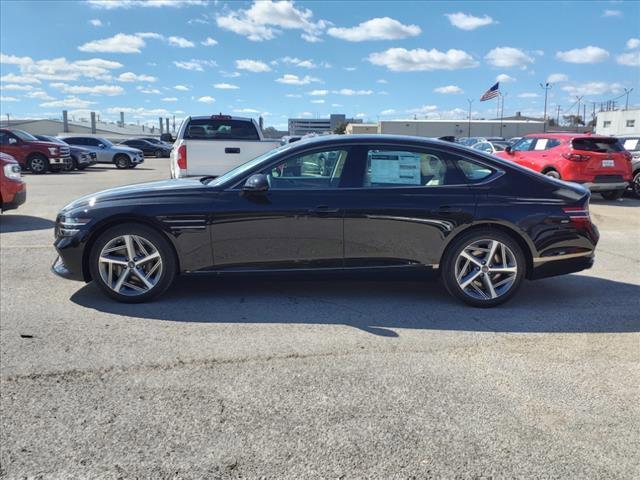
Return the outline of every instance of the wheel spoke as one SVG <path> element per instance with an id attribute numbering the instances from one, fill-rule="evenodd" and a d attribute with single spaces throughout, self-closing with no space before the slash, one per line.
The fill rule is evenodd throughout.
<path id="1" fill-rule="evenodd" d="M 489 269 L 490 274 L 491 273 L 516 273 L 517 271 L 517 267 L 494 267 Z"/>
<path id="2" fill-rule="evenodd" d="M 460 268 L 460 272 L 457 277 L 457 281 L 460 283 L 471 262 L 468 258 L 467 260 L 466 258 L 465 263 L 461 269 Z"/>
<path id="3" fill-rule="evenodd" d="M 142 242 L 138 236 L 134 236 L 133 238 L 135 242 L 135 243 L 140 251 L 144 256 L 148 256 L 150 254 L 149 253 L 145 247 L 143 242 Z"/>
<path id="4" fill-rule="evenodd" d="M 497 249 L 499 245 L 502 245 L 500 243 L 494 240 L 493 242 L 492 240 L 490 247 L 489 252 L 486 258 L 486 263 L 489 264 L 491 263 L 495 255 Z"/>
<path id="5" fill-rule="evenodd" d="M 465 282 L 460 283 L 460 286 L 463 290 L 479 277 L 482 272 L 481 271 L 477 271 L 473 273 L 464 281 Z"/>
<path id="6" fill-rule="evenodd" d="M 132 236 L 130 235 L 126 235 L 122 238 L 124 238 L 127 254 L 128 259 L 131 260 L 135 257 L 135 248 L 133 244 Z"/>
<path id="7" fill-rule="evenodd" d="M 159 251 L 158 253 L 157 251 L 153 253 L 148 255 L 141 259 L 135 262 L 136 266 L 140 266 L 156 258 L 160 257 Z"/>
<path id="8" fill-rule="evenodd" d="M 494 286 L 491 279 L 489 275 L 484 275 L 482 278 L 485 288 L 488 290 L 490 298 L 492 299 L 497 297 L 496 290 L 495 292 Z"/>
<path id="9" fill-rule="evenodd" d="M 127 265 L 127 264 L 126 260 L 122 259 L 122 258 L 104 255 L 102 255 L 99 260 L 102 262 L 110 264 Z"/>
<path id="10" fill-rule="evenodd" d="M 120 292 L 121 289 L 124 283 L 129 276 L 130 272 L 129 268 L 127 267 L 128 268 L 124 268 L 119 276 L 115 285 L 113 288 L 116 292 Z"/>
<path id="11" fill-rule="evenodd" d="M 461 251 L 461 256 L 474 263 L 475 265 L 480 266 L 482 265 L 481 261 L 477 259 L 477 258 L 470 254 L 465 251 L 463 251 L 462 253 Z"/>
<path id="12" fill-rule="evenodd" d="M 149 281 L 145 275 L 140 269 L 137 268 L 132 271 L 136 274 L 136 275 L 145 285 L 147 289 L 150 289 L 155 285 Z"/>

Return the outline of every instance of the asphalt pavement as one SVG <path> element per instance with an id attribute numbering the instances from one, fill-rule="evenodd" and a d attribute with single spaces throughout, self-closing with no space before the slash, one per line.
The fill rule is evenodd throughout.
<path id="1" fill-rule="evenodd" d="M 168 159 L 149 158 L 140 168 L 123 171 L 107 166 L 66 174 L 26 175 L 29 199 L 19 210 L 2 214 L 0 223 L 0 478 L 407 478 L 426 479 L 531 478 L 640 478 L 640 200 L 604 201 L 594 195 L 590 211 L 602 234 L 594 269 L 577 274 L 526 283 L 516 297 L 498 309 L 471 309 L 450 298 L 439 283 L 385 276 L 359 278 L 331 276 L 316 278 L 181 278 L 155 304 L 127 305 L 111 302 L 92 285 L 63 280 L 49 272 L 54 256 L 52 226 L 57 210 L 76 197 L 105 188 L 168 177 Z"/>

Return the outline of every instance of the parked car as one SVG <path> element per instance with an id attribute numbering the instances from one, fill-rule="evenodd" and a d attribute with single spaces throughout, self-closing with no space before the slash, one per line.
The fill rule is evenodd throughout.
<path id="1" fill-rule="evenodd" d="M 0 129 L 0 152 L 13 156 L 23 168 L 30 171 L 35 174 L 43 174 L 49 171 L 55 172 L 64 169 L 67 165 L 71 163 L 70 151 L 68 146 L 63 146 L 57 143 L 46 141 L 41 141 L 27 132 L 16 129 Z"/>
<path id="2" fill-rule="evenodd" d="M 58 144 L 69 147 L 70 151 L 71 162 L 65 165 L 65 170 L 71 170 L 75 169 L 79 170 L 83 170 L 90 166 L 95 164 L 97 160 L 96 154 L 85 148 L 77 146 L 71 146 L 58 137 L 42 135 L 33 135 L 40 140 Z"/>
<path id="3" fill-rule="evenodd" d="M 490 142 L 497 141 L 504 141 L 504 138 L 500 137 L 462 137 L 457 140 L 457 143 L 470 147 L 478 143 Z"/>
<path id="4" fill-rule="evenodd" d="M 133 168 L 144 162 L 143 152 L 136 148 L 115 145 L 107 139 L 99 137 L 66 136 L 62 138 L 68 144 L 84 147 L 95 153 L 97 157 L 97 163 L 101 163 L 114 164 L 118 169 Z"/>
<path id="5" fill-rule="evenodd" d="M 250 118 L 235 117 L 223 115 L 212 115 L 214 116 L 187 117 L 180 126 L 171 154 L 171 174 L 172 178 L 207 175 L 214 176 L 222 175 L 229 170 L 279 146 L 281 141 L 276 140 L 268 141 L 264 139 L 260 128 L 256 121 Z"/>
<path id="6" fill-rule="evenodd" d="M 640 136 L 620 136 L 619 139 L 622 143 L 625 150 L 629 151 L 632 157 L 631 164 L 632 162 L 632 174 L 633 178 L 629 187 L 635 197 L 640 198 Z"/>
<path id="7" fill-rule="evenodd" d="M 510 145 L 513 145 L 523 138 L 519 136 L 515 137 L 513 137 L 507 140 Z"/>
<path id="8" fill-rule="evenodd" d="M 606 200 L 615 200 L 623 195 L 631 179 L 631 155 L 625 151 L 618 139 L 612 137 L 572 133 L 539 133 L 525 136 L 513 146 L 507 148 L 502 152 L 497 152 L 496 155 L 551 177 L 585 185 L 593 192 L 599 192 Z"/>
<path id="9" fill-rule="evenodd" d="M 359 270 L 365 272 L 385 270 L 439 273 L 450 294 L 471 305 L 485 307 L 497 305 L 512 297 L 525 279 L 536 279 L 591 268 L 599 235 L 589 216 L 589 190 L 577 184 L 561 182 L 483 152 L 436 140 L 386 135 L 330 135 L 283 145 L 214 179 L 207 177 L 160 181 L 107 190 L 80 198 L 64 207 L 57 216 L 55 229 L 57 257 L 52 271 L 66 278 L 95 282 L 106 295 L 121 302 L 148 301 L 168 289 L 177 273 L 212 273 L 216 274 L 296 271 Z"/>
<path id="10" fill-rule="evenodd" d="M 152 137 L 141 137 L 138 139 L 149 141 L 150 143 L 157 144 L 162 146 L 171 148 L 173 143 L 173 141 L 169 142 L 168 141 L 164 141 L 160 139 Z"/>
<path id="11" fill-rule="evenodd" d="M 280 141 L 282 145 L 290 143 L 293 143 L 302 139 L 304 137 L 300 136 L 283 136 Z"/>
<path id="12" fill-rule="evenodd" d="M 26 201 L 26 184 L 21 177 L 21 169 L 19 163 L 10 155 L 0 152 L 0 211 L 4 211 L 18 208 L 22 204 Z"/>
<path id="13" fill-rule="evenodd" d="M 493 154 L 497 152 L 503 151 L 510 144 L 505 141 L 486 141 L 484 142 L 480 142 L 473 145 L 472 148 L 483 151 L 486 153 Z"/>
<path id="14" fill-rule="evenodd" d="M 150 142 L 146 140 L 138 139 L 131 139 L 123 141 L 117 145 L 122 145 L 137 149 L 142 151 L 145 156 L 152 155 L 158 158 L 165 157 L 169 157 L 171 150 L 171 146 L 166 146 L 162 144 L 158 144 Z"/>

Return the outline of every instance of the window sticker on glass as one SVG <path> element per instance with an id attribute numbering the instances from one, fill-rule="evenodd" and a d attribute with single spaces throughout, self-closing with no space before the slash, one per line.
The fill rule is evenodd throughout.
<path id="1" fill-rule="evenodd" d="M 546 147 L 548 142 L 548 139 L 547 139 L 542 138 L 538 139 L 535 145 L 534 150 L 545 150 Z"/>
<path id="2" fill-rule="evenodd" d="M 629 151 L 633 151 L 638 150 L 638 147 L 639 139 L 626 139 L 624 143 L 624 149 Z"/>
<path id="3" fill-rule="evenodd" d="M 369 151 L 370 169 L 370 179 L 371 183 L 382 184 L 391 184 L 420 185 L 421 176 L 420 163 L 420 156 L 411 152 L 377 151 Z"/>

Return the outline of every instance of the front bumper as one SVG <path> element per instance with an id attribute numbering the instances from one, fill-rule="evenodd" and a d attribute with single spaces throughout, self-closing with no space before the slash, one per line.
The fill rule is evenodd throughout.
<path id="1" fill-rule="evenodd" d="M 63 261 L 62 257 L 58 256 L 51 267 L 51 271 L 57 275 L 61 277 L 69 280 L 80 281 L 84 281 L 84 279 L 81 271 L 77 272 L 72 271 Z"/>
<path id="2" fill-rule="evenodd" d="M 49 164 L 52 165 L 59 165 L 63 166 L 68 164 L 72 161 L 70 156 L 65 156 L 67 157 L 50 157 L 49 160 Z"/>
<path id="3" fill-rule="evenodd" d="M 25 184 L 22 184 L 22 188 L 14 192 L 13 198 L 9 201 L 2 203 L 1 208 L 2 211 L 10 210 L 15 209 L 26 202 L 26 196 L 27 192 L 26 191 Z"/>
<path id="4" fill-rule="evenodd" d="M 142 155 L 137 156 L 137 155 L 135 156 L 131 156 L 131 162 L 136 164 L 140 164 L 144 163 L 144 156 Z"/>

